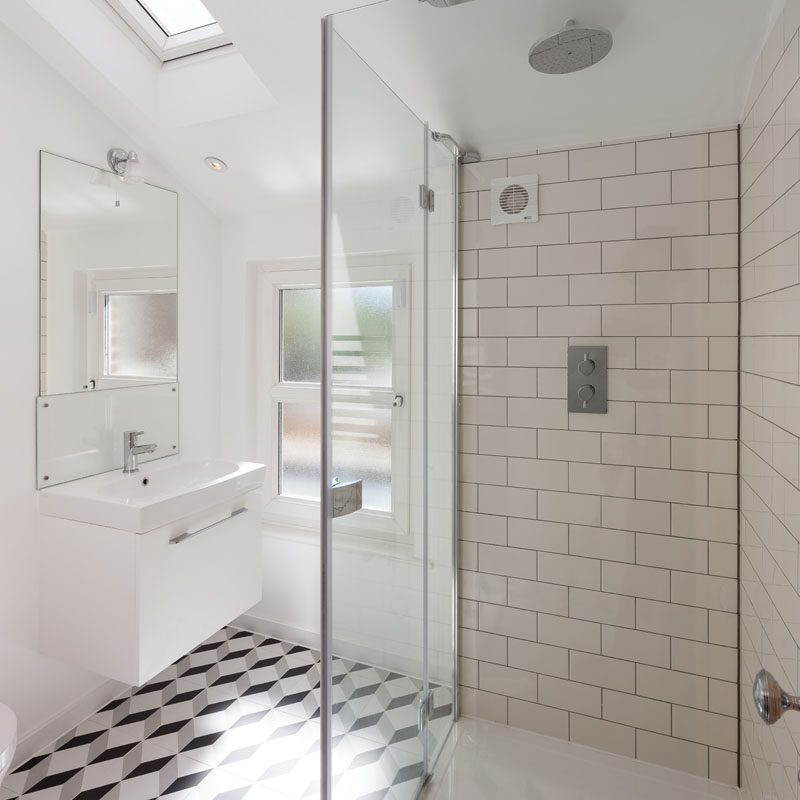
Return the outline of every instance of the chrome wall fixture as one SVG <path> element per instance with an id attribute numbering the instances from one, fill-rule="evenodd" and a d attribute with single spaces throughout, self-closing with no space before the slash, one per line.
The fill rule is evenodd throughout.
<path id="1" fill-rule="evenodd" d="M 567 19 L 563 28 L 538 40 L 531 48 L 529 54 L 529 63 L 534 70 L 547 74 L 567 74 L 587 68 L 597 63 L 608 55 L 613 45 L 613 36 L 607 29 L 596 25 L 579 25 L 572 19 Z"/>
<path id="2" fill-rule="evenodd" d="M 133 150 L 127 151 L 121 148 L 111 148 L 107 154 L 107 162 L 110 168 L 115 174 L 119 175 L 121 180 L 128 183 L 141 183 L 144 179 L 141 174 L 141 163 L 137 152 Z"/>
<path id="3" fill-rule="evenodd" d="M 459 163 L 464 164 L 478 163 L 481 159 L 479 152 L 464 150 L 451 135 L 442 132 L 432 131 L 431 135 L 434 141 L 441 142 L 448 142 L 453 148 Z"/>
<path id="4" fill-rule="evenodd" d="M 760 717 L 767 725 L 771 725 L 778 721 L 787 710 L 800 710 L 800 697 L 791 696 L 784 692 L 773 676 L 766 670 L 762 669 L 757 675 L 753 687 L 753 695 L 755 704 Z"/>
<path id="5" fill-rule="evenodd" d="M 568 349 L 568 411 L 576 413 L 607 413 L 607 346 L 587 345 L 570 345 Z"/>
<path id="6" fill-rule="evenodd" d="M 469 2 L 471 0 L 419 0 L 419 2 L 425 2 L 429 3 L 433 7 L 441 8 L 448 7 Z"/>

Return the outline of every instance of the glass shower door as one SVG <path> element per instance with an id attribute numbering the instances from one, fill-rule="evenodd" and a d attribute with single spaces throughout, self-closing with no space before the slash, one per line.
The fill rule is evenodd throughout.
<path id="1" fill-rule="evenodd" d="M 423 477 L 419 468 L 423 434 L 423 288 L 425 253 L 425 213 L 419 203 L 420 185 L 424 183 L 424 126 L 377 77 L 329 24 L 327 33 L 328 89 L 328 209 L 323 281 L 326 317 L 325 378 L 324 460 L 326 565 L 322 736 L 323 762 L 329 764 L 330 798 L 352 800 L 391 789 L 396 796 L 413 798 L 422 784 L 425 771 L 424 738 L 418 726 L 424 679 Z"/>
<path id="2" fill-rule="evenodd" d="M 347 44 L 328 19 L 325 31 L 325 152 L 323 294 L 323 561 L 322 798 L 344 800 L 373 797 L 416 798 L 451 724 L 454 704 L 454 378 L 455 270 L 453 156 Z"/>
<path id="3" fill-rule="evenodd" d="M 452 150 L 429 134 L 426 139 L 427 161 L 427 184 L 433 193 L 434 203 L 427 216 L 426 247 L 427 252 L 426 301 L 427 326 L 426 345 L 427 360 L 426 375 L 427 480 L 426 573 L 427 621 L 425 639 L 427 662 L 428 695 L 426 746 L 428 771 L 432 771 L 455 717 L 457 682 L 456 673 L 456 585 L 457 443 L 456 438 L 457 274 L 457 168 Z"/>

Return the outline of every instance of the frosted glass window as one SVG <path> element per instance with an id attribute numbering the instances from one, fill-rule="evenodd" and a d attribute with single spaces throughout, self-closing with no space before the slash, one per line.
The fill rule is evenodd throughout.
<path id="1" fill-rule="evenodd" d="M 320 352 L 321 330 L 320 289 L 285 289 L 281 291 L 281 381 L 319 383 L 321 356 Z"/>
<path id="2" fill-rule="evenodd" d="M 393 286 L 389 284 L 337 287 L 333 291 L 336 325 L 332 368 L 334 386 L 352 386 L 391 391 L 393 380 Z M 363 506 L 367 508 L 388 512 L 392 510 L 391 472 L 392 466 L 392 409 L 366 401 L 357 403 L 348 398 L 348 403 L 334 403 L 333 434 L 336 455 L 335 474 L 341 482 L 361 479 L 363 483 Z M 298 400 L 278 402 L 279 426 L 279 495 L 318 500 L 320 475 L 320 412 L 318 404 Z M 280 382 L 309 384 L 309 389 L 319 384 L 321 328 L 320 315 L 321 292 L 319 288 L 286 288 L 280 290 Z"/>
<path id="3" fill-rule="evenodd" d="M 177 295 L 173 293 L 105 294 L 104 305 L 104 334 L 105 377 L 111 377 L 175 380 L 177 375 Z"/>
<path id="4" fill-rule="evenodd" d="M 280 446 L 279 451 L 279 493 L 285 496 L 318 500 L 320 484 L 320 406 L 316 403 L 279 403 Z"/>
<path id="5" fill-rule="evenodd" d="M 334 307 L 333 356 L 332 367 L 334 384 L 366 386 L 373 388 L 390 388 L 392 384 L 392 285 L 378 285 L 334 289 L 333 296 Z"/>
<path id="6" fill-rule="evenodd" d="M 176 35 L 215 23 L 215 19 L 200 0 L 138 0 L 141 5 L 168 36 Z"/>
<path id="7" fill-rule="evenodd" d="M 392 435 L 392 410 L 388 408 L 366 408 L 361 404 L 334 404 L 332 414 L 333 467 L 335 476 L 342 482 L 361 479 L 363 483 L 363 507 L 384 511 L 391 511 Z"/>
<path id="8" fill-rule="evenodd" d="M 391 456 L 392 426 L 391 409 L 382 409 L 363 404 L 335 404 L 333 412 L 333 439 L 336 445 L 334 471 L 341 482 L 361 479 L 363 483 L 363 507 L 391 512 Z M 320 407 L 316 403 L 287 402 L 279 404 L 280 443 L 279 460 L 279 493 L 284 496 L 317 500 L 319 496 L 320 474 Z"/>
<path id="9" fill-rule="evenodd" d="M 333 291 L 334 315 L 336 322 L 333 338 L 333 384 L 365 386 L 376 388 L 390 388 L 392 384 L 392 326 L 393 294 L 392 285 L 337 287 Z M 281 293 L 281 381 L 318 383 L 320 367 L 320 289 L 284 289 Z"/>

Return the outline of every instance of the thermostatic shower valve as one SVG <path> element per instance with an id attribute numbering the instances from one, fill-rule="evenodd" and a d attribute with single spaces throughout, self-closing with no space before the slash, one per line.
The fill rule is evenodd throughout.
<path id="1" fill-rule="evenodd" d="M 576 345 L 568 347 L 568 411 L 579 413 L 607 413 L 607 346 Z"/>

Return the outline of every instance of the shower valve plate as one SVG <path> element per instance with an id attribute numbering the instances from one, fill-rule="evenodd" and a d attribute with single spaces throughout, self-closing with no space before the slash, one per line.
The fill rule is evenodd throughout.
<path id="1" fill-rule="evenodd" d="M 607 413 L 607 347 L 595 345 L 576 345 L 568 347 L 568 411 L 575 413 Z"/>

